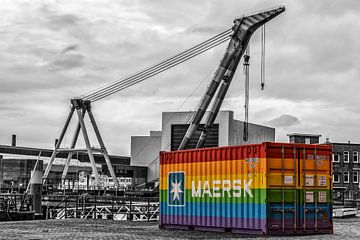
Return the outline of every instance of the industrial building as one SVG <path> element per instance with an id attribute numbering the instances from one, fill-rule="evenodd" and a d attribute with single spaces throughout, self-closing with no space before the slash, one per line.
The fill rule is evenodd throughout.
<path id="1" fill-rule="evenodd" d="M 11 146 L 5 145 L 0 145 L 1 162 L 0 163 L 0 183 L 3 190 L 11 188 L 11 181 L 18 185 L 14 186 L 19 189 L 25 188 L 30 178 L 30 172 L 34 166 L 37 159 L 40 153 L 43 164 L 43 169 L 46 169 L 48 163 L 53 150 L 49 149 L 24 147 L 16 146 L 16 136 L 13 134 Z M 92 182 L 92 169 L 90 164 L 88 155 L 85 153 L 78 153 L 73 155 L 65 181 L 65 187 L 70 188 L 79 187 L 84 189 L 88 189 Z M 130 157 L 124 156 L 110 155 L 110 159 L 116 175 L 117 179 L 120 180 L 120 185 L 128 185 L 128 178 L 132 179 L 131 184 L 135 186 L 146 182 L 147 174 L 147 167 L 141 166 L 130 166 Z M 63 184 L 61 180 L 61 176 L 64 168 L 64 164 L 67 157 L 67 153 L 58 153 L 50 172 L 46 182 L 46 188 L 62 188 Z M 103 176 L 100 177 L 107 183 L 112 179 L 105 177 L 109 175 L 107 166 L 102 155 L 98 154 L 94 154 L 95 163 L 99 173 Z M 121 184 L 122 181 L 126 181 L 126 184 Z M 19 188 L 18 183 L 22 185 Z M 17 173 L 14 169 L 18 169 Z"/>
<path id="2" fill-rule="evenodd" d="M 37 157 L 26 156 L 20 155 L 8 155 L 4 156 L 0 155 L 0 192 L 9 191 L 23 192 L 26 188 L 29 182 L 32 170 L 33 170 L 37 160 Z M 65 188 L 74 188 L 79 186 L 79 174 L 91 175 L 92 169 L 90 165 L 91 164 L 79 162 L 78 160 L 73 160 L 69 167 L 69 169 L 65 183 Z M 63 187 L 63 183 L 61 180 L 61 176 L 64 168 L 63 163 L 65 159 L 56 159 L 52 169 L 51 173 L 45 187 L 49 187 L 51 189 L 59 189 Z M 49 160 L 47 157 L 42 157 L 38 162 L 43 165 L 43 168 L 46 168 Z M 98 171 L 101 171 L 101 165 L 97 164 Z"/>
<path id="3" fill-rule="evenodd" d="M 37 159 L 4 159 L 2 155 L 0 155 L 0 192 L 8 192 L 8 191 L 12 192 L 12 190 L 19 192 L 25 188 L 29 183 L 30 176 L 31 172 L 34 168 Z"/>
<path id="4" fill-rule="evenodd" d="M 131 177 L 133 186 L 137 186 L 149 182 L 156 182 L 159 177 L 159 152 L 164 151 L 177 150 L 187 130 L 191 118 L 194 112 L 189 111 L 185 112 L 162 112 L 162 127 L 161 131 L 150 131 L 150 136 L 131 136 L 131 157 L 119 156 L 110 155 L 111 161 L 116 177 L 128 182 Z M 228 110 L 224 111 L 220 111 L 214 123 L 209 132 L 207 140 L 203 147 L 230 146 L 264 142 L 265 141 L 275 141 L 275 129 L 260 125 L 249 123 L 248 127 L 249 133 L 248 140 L 244 142 L 243 135 L 243 126 L 244 122 L 234 119 L 234 113 Z M 14 181 L 23 188 L 30 177 L 30 173 L 40 152 L 43 163 L 43 169 L 46 169 L 50 157 L 53 150 L 49 149 L 32 148 L 16 146 L 16 136 L 13 136 L 11 146 L 4 145 L 0 145 L 0 153 L 5 154 L 0 166 L 0 182 L 3 187 L 9 188 L 13 179 L 23 179 Z M 88 187 L 91 183 L 91 175 L 92 171 L 87 153 L 78 153 L 73 155 L 70 167 L 64 184 L 70 188 L 77 186 Z M 53 188 L 60 188 L 62 185 L 61 177 L 67 153 L 58 153 L 56 160 L 47 179 L 47 184 Z M 102 156 L 98 154 L 94 154 L 96 164 L 101 177 L 107 183 L 110 179 L 105 176 L 110 176 L 108 168 Z M 14 165 L 14 168 L 21 168 L 22 173 L 12 176 L 8 176 L 3 172 L 7 172 L 10 165 Z M 188 148 L 194 148 L 196 144 L 197 139 L 201 134 L 199 129 L 190 140 Z"/>
<path id="5" fill-rule="evenodd" d="M 170 151 L 177 150 L 189 126 L 189 122 L 194 112 L 188 111 L 186 112 L 162 112 L 162 127 L 161 131 L 151 131 L 149 136 L 135 136 L 131 137 L 131 165 L 144 166 L 148 167 L 147 174 L 147 181 L 156 181 L 159 177 L 159 151 Z M 233 111 L 225 110 L 219 112 L 212 127 L 209 132 L 204 147 L 230 146 L 275 141 L 275 129 L 270 127 L 249 123 L 248 128 L 249 133 L 248 140 L 244 142 L 243 135 L 243 126 L 244 122 L 234 119 L 234 115 Z M 200 135 L 199 129 L 190 140 L 187 148 L 194 148 Z M 205 118 L 210 113 L 206 112 Z"/>

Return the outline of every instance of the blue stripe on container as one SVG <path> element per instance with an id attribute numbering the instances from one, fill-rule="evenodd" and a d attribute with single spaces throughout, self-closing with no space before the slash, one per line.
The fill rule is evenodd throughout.
<path id="1" fill-rule="evenodd" d="M 269 208 L 268 217 L 272 219 L 279 219 L 283 218 L 281 212 L 272 210 L 281 210 L 282 208 L 282 204 L 269 204 Z M 329 218 L 332 214 L 331 210 L 331 206 L 327 204 L 317 204 L 317 209 L 322 211 L 318 211 L 318 218 L 320 218 L 322 213 L 326 213 Z M 305 217 L 310 219 L 315 218 L 314 212 L 315 206 L 313 203 L 306 203 L 307 212 Z M 284 205 L 285 213 L 285 219 L 292 219 L 294 218 L 294 214 L 290 211 L 285 211 L 290 209 L 294 209 L 294 204 L 289 203 L 291 204 L 286 204 Z M 297 213 L 302 220 L 304 212 L 304 207 L 305 206 L 301 205 L 297 207 Z"/>
<path id="2" fill-rule="evenodd" d="M 266 219 L 266 204 L 253 204 L 255 203 L 247 204 L 243 204 L 237 203 L 233 204 L 229 203 L 221 203 L 199 202 L 191 202 L 193 203 L 186 202 L 184 206 L 168 206 L 168 202 L 160 202 L 160 210 L 161 215 L 184 216 L 211 216 L 215 217 L 236 218 L 243 218 Z"/>

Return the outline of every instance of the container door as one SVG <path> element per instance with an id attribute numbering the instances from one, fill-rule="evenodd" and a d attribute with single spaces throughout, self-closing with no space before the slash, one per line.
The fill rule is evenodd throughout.
<path id="1" fill-rule="evenodd" d="M 332 206 L 331 175 L 332 177 L 331 155 L 329 149 L 319 148 L 319 146 L 314 145 L 310 148 L 308 146 L 298 150 L 299 161 L 298 164 L 300 173 L 298 177 L 299 207 L 299 222 L 301 231 L 306 232 L 312 232 L 316 233 L 327 232 L 332 229 Z"/>
<path id="2" fill-rule="evenodd" d="M 268 207 L 267 228 L 269 233 L 276 234 L 293 234 L 299 231 L 299 222 L 298 211 L 299 213 L 298 193 L 297 188 L 299 179 L 298 178 L 298 153 L 296 148 L 289 144 L 273 144 L 267 150 L 267 171 L 268 175 L 267 180 L 267 199 Z"/>

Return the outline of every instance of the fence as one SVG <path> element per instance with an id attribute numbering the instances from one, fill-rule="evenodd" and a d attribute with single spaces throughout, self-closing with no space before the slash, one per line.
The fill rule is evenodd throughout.
<path id="1" fill-rule="evenodd" d="M 81 195 L 49 195 L 43 197 L 43 205 L 45 217 L 49 219 L 82 218 L 80 219 L 93 218 L 111 219 L 118 220 L 141 221 L 157 221 L 159 216 L 159 203 L 158 198 L 150 197 L 146 198 L 142 197 L 126 197 L 104 196 L 94 196 L 87 194 Z"/>
<path id="2" fill-rule="evenodd" d="M 17 212 L 32 211 L 32 195 L 30 194 L 24 194 L 0 193 L 0 211 L 7 212 Z"/>

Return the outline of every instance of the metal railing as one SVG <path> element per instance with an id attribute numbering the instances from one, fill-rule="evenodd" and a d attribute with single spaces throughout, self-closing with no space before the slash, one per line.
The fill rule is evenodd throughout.
<path id="1" fill-rule="evenodd" d="M 24 194 L 4 193 L 0 193 L 0 211 L 11 212 L 13 212 L 32 211 L 32 194 Z"/>
<path id="2" fill-rule="evenodd" d="M 43 207 L 45 207 L 45 217 L 49 219 L 82 218 L 80 219 L 94 218 L 135 221 L 157 221 L 159 217 L 159 199 L 152 197 L 126 197 L 104 196 L 94 196 L 87 194 L 81 195 L 49 195 L 43 197 Z"/>

